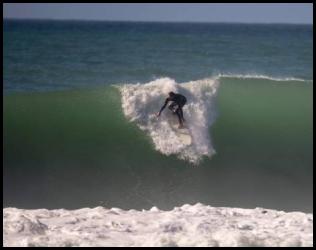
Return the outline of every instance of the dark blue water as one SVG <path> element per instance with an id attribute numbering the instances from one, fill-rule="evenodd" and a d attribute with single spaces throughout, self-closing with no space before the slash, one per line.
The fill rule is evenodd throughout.
<path id="1" fill-rule="evenodd" d="M 312 25 L 279 25 L 217 24 L 163 23 L 94 22 L 66 21 L 48 21 L 4 20 L 4 91 L 41 91 L 70 88 L 87 87 L 111 84 L 145 82 L 162 77 L 170 77 L 179 82 L 195 80 L 220 74 L 263 75 L 280 78 L 286 78 L 291 77 L 309 80 L 313 79 L 312 60 L 313 62 L 312 49 L 313 36 Z"/>

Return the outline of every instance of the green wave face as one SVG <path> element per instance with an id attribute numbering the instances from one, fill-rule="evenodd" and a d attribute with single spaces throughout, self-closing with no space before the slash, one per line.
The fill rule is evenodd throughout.
<path id="1" fill-rule="evenodd" d="M 95 156 L 99 154 L 103 155 L 112 148 L 108 146 L 115 142 L 121 143 L 123 146 L 127 143 L 122 143 L 122 134 L 127 137 L 131 131 L 126 129 L 126 122 L 121 112 L 118 92 L 108 87 L 106 90 L 90 91 L 57 92 L 53 93 L 36 94 L 16 95 L 5 97 L 4 128 L 6 138 L 5 143 L 7 147 L 7 159 L 9 162 L 15 159 L 19 161 L 23 159 L 27 161 L 31 159 L 37 160 L 54 159 L 63 159 L 63 157 L 71 159 L 83 157 Z M 15 154 L 26 158 L 20 158 L 16 159 Z"/>
<path id="2" fill-rule="evenodd" d="M 221 78 L 216 102 L 217 106 L 217 118 L 210 130 L 213 145 L 217 153 L 211 159 L 205 158 L 200 165 L 195 166 L 172 155 L 166 156 L 155 150 L 150 136 L 140 130 L 134 122 L 129 122 L 124 116 L 121 106 L 121 95 L 115 87 L 107 87 L 96 89 L 45 93 L 15 94 L 4 96 L 4 161 L 4 207 L 13 206 L 23 208 L 80 208 L 87 206 L 103 205 L 108 207 L 135 208 L 149 208 L 155 205 L 162 209 L 168 209 L 180 204 L 200 202 L 217 206 L 254 207 L 259 206 L 287 210 L 312 211 L 312 161 L 313 145 L 312 84 L 274 81 L 265 79 L 249 79 Z"/>
<path id="3" fill-rule="evenodd" d="M 312 108 L 313 100 L 313 84 L 303 84 L 296 82 L 277 82 L 269 80 L 259 79 L 222 79 L 218 97 L 219 117 L 213 129 L 214 139 L 215 146 L 220 155 L 230 154 L 230 156 L 241 157 L 245 160 L 252 157 L 262 162 L 263 166 L 268 166 L 277 160 L 282 158 L 284 160 L 288 159 L 287 163 L 281 163 L 286 168 L 292 166 L 291 162 L 295 158 L 309 156 L 312 152 L 312 138 L 313 132 L 312 128 L 313 120 Z M 250 160 L 248 164 L 253 164 Z M 270 164 L 265 163 L 270 160 Z M 308 163 L 305 167 L 310 166 Z"/>

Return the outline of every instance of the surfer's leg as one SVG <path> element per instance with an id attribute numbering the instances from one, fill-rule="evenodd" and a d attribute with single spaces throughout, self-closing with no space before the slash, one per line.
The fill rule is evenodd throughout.
<path id="1" fill-rule="evenodd" d="M 184 119 L 182 107 L 179 107 L 179 111 L 182 121 L 185 122 L 185 119 Z"/>
<path id="2" fill-rule="evenodd" d="M 185 102 L 182 102 L 178 107 L 179 113 L 183 122 L 185 122 L 185 120 L 183 114 L 183 110 L 182 109 L 185 104 Z"/>
<path id="3" fill-rule="evenodd" d="M 181 111 L 179 110 L 182 110 L 178 107 L 176 111 L 177 117 L 178 115 L 179 124 L 179 128 L 182 128 L 183 127 L 183 123 L 181 115 Z"/>

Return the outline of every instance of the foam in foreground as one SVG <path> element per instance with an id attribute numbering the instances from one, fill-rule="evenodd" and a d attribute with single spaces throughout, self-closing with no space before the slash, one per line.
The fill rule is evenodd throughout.
<path id="1" fill-rule="evenodd" d="M 285 212 L 260 208 L 252 209 L 228 208 L 215 208 L 198 203 L 194 205 L 185 205 L 177 207 L 170 211 L 162 211 L 155 207 L 148 211 L 124 210 L 116 208 L 107 209 L 103 207 L 89 208 L 74 210 L 48 210 L 44 209 L 32 210 L 26 210 L 14 208 L 3 208 L 3 232 L 4 246 L 112 246 L 250 246 L 313 246 L 313 215 L 300 212 Z"/>

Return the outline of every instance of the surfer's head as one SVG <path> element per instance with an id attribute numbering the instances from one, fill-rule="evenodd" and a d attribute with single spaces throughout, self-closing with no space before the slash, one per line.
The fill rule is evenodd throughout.
<path id="1" fill-rule="evenodd" d="M 168 93 L 170 97 L 174 96 L 176 94 L 174 92 L 170 92 Z"/>

